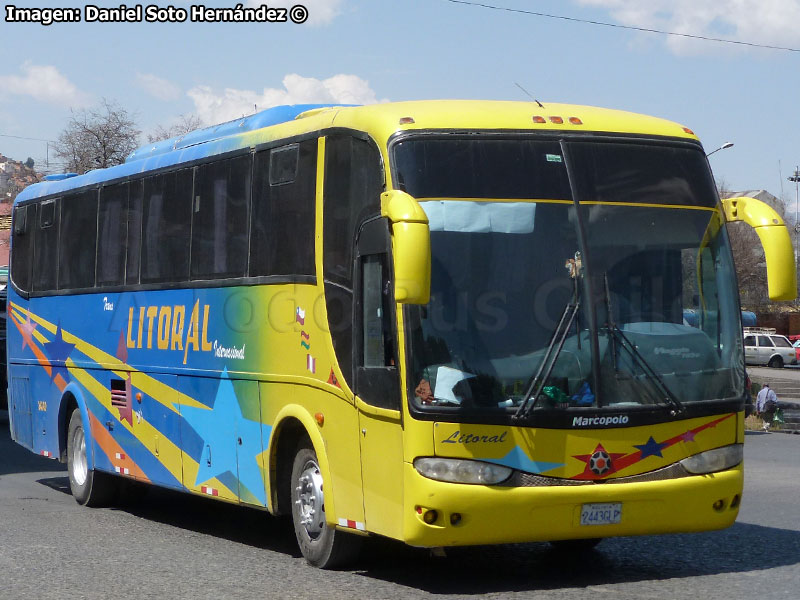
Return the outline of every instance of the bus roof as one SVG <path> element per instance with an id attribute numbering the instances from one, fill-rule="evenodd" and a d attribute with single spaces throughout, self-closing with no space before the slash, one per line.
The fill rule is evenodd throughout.
<path id="1" fill-rule="evenodd" d="M 446 100 L 430 100 L 375 104 L 364 106 L 312 104 L 278 106 L 235 120 L 198 130 L 182 136 L 143 146 L 134 151 L 123 164 L 74 176 L 63 176 L 57 180 L 47 180 L 28 187 L 17 196 L 15 203 L 116 180 L 167 167 L 195 161 L 212 156 L 334 126 L 367 131 L 383 148 L 393 135 L 401 131 L 428 130 L 466 131 L 473 130 L 554 131 L 615 133 L 678 138 L 698 140 L 692 131 L 672 121 L 623 111 L 576 105 L 544 103 L 544 108 L 533 102 Z"/>

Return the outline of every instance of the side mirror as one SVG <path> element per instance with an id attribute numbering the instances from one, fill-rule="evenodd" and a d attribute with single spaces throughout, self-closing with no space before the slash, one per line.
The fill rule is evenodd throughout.
<path id="1" fill-rule="evenodd" d="M 392 227 L 393 248 L 395 283 L 394 281 L 395 302 L 410 304 L 428 304 L 430 297 L 431 258 L 429 223 L 427 216 L 417 200 L 407 193 L 397 190 L 392 190 L 381 194 L 382 215 L 388 217 Z"/>
<path id="2" fill-rule="evenodd" d="M 764 250 L 766 260 L 768 289 L 770 300 L 775 301 L 795 299 L 797 294 L 797 275 L 793 248 L 789 232 L 782 218 L 769 205 L 756 199 L 748 197 L 736 197 L 721 200 L 728 222 L 744 222 L 756 230 Z"/>

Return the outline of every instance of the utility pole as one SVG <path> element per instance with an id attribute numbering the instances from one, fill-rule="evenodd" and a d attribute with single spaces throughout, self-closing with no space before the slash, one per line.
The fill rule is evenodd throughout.
<path id="1" fill-rule="evenodd" d="M 797 270 L 798 260 L 798 245 L 800 241 L 797 236 L 800 236 L 800 221 L 798 218 L 798 212 L 800 209 L 800 166 L 797 166 L 793 175 L 787 178 L 788 180 L 794 182 L 796 187 L 795 219 L 795 227 L 794 225 L 795 237 L 794 251 L 795 259 L 795 267 Z"/>

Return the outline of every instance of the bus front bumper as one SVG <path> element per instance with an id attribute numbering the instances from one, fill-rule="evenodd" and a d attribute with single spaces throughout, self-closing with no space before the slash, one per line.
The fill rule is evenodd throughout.
<path id="1" fill-rule="evenodd" d="M 544 487 L 511 487 L 458 484 L 435 481 L 421 476 L 411 464 L 405 463 L 405 496 L 404 541 L 412 546 L 427 547 L 492 544 L 706 531 L 726 528 L 734 523 L 740 505 L 743 482 L 743 465 L 718 473 L 651 482 Z M 584 504 L 607 503 L 621 506 L 621 516 L 617 524 L 580 525 Z"/>

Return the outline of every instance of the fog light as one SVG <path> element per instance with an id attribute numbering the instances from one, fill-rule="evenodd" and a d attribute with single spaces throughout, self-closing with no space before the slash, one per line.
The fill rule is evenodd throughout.
<path id="1" fill-rule="evenodd" d="M 719 511 L 723 510 L 725 504 L 724 500 L 720 499 L 715 502 L 712 506 L 715 511 Z"/>
<path id="2" fill-rule="evenodd" d="M 423 515 L 423 519 L 426 524 L 432 524 L 436 522 L 438 518 L 438 512 L 435 510 L 427 510 Z"/>
<path id="3" fill-rule="evenodd" d="M 452 513 L 450 517 L 450 521 L 451 525 L 457 525 L 461 522 L 462 518 L 461 514 L 459 513 Z"/>
<path id="4" fill-rule="evenodd" d="M 730 508 L 733 509 L 737 508 L 739 506 L 741 499 L 740 495 L 736 494 L 733 498 L 730 505 Z"/>

